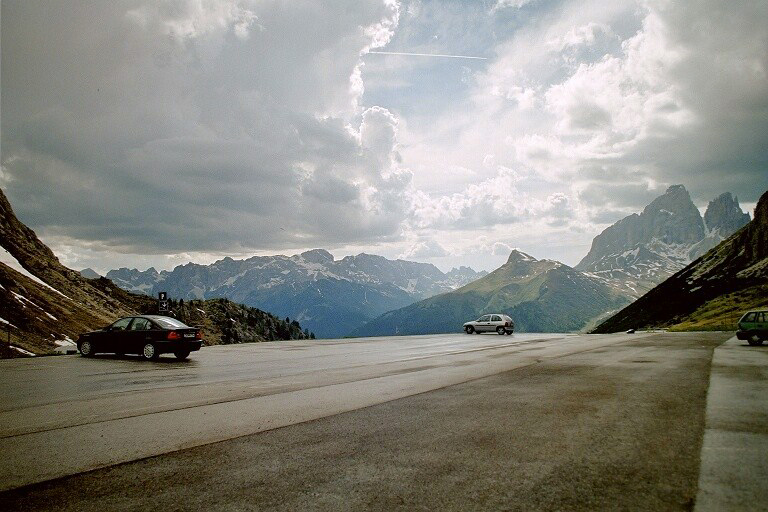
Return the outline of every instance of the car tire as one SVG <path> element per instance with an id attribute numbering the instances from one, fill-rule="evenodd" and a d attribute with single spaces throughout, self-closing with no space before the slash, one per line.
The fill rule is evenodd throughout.
<path id="1" fill-rule="evenodd" d="M 505 331 L 505 328 L 501 326 L 498 326 L 496 330 L 499 335 L 504 335 Z"/>
<path id="2" fill-rule="evenodd" d="M 475 331 L 474 327 L 470 325 L 471 326 L 466 326 L 465 329 L 466 334 L 473 334 Z"/>
<path id="3" fill-rule="evenodd" d="M 514 332 L 511 330 L 506 330 L 505 333 L 506 335 L 510 335 Z"/>
<path id="4" fill-rule="evenodd" d="M 757 334 L 751 334 L 748 339 L 748 341 L 749 345 L 754 346 L 758 346 L 762 345 L 763 341 Z"/>
<path id="5" fill-rule="evenodd" d="M 86 340 L 80 343 L 80 347 L 79 348 L 80 352 L 83 357 L 90 357 L 94 355 L 93 346 L 91 342 Z"/>
<path id="6" fill-rule="evenodd" d="M 147 360 L 155 360 L 160 356 L 154 344 L 148 343 L 143 346 L 142 353 L 142 357 Z"/>
<path id="7" fill-rule="evenodd" d="M 175 351 L 174 353 L 174 357 L 175 355 L 176 359 L 181 361 L 187 359 L 190 353 L 189 351 L 182 350 L 180 351 Z"/>

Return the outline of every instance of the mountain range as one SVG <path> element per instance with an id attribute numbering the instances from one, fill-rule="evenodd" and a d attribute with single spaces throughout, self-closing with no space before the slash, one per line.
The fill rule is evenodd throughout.
<path id="1" fill-rule="evenodd" d="M 171 271 L 158 271 L 153 268 L 143 271 L 124 268 L 108 271 L 107 277 L 123 289 L 152 295 L 165 290 L 171 297 L 193 299 L 221 297 L 295 319 L 322 338 L 341 337 L 379 315 L 433 295 L 452 290 L 487 274 L 464 266 L 444 273 L 432 264 L 390 259 L 365 253 L 336 260 L 327 250 L 316 249 L 292 256 L 256 256 L 243 260 L 225 258 L 207 266 L 193 263 L 178 266 Z"/>
<path id="2" fill-rule="evenodd" d="M 698 259 L 598 326 L 594 332 L 601 333 L 614 332 L 632 328 L 673 326 L 684 329 L 711 329 L 734 330 L 736 322 L 745 310 L 768 306 L 768 191 L 761 196 L 756 208 L 754 220 Z"/>
<path id="3" fill-rule="evenodd" d="M 210 265 L 186 264 L 169 271 L 119 269 L 108 272 L 107 277 L 126 290 L 152 294 L 166 290 L 170 296 L 188 299 L 222 297 L 297 319 L 322 338 L 413 333 L 453 332 L 465 321 L 490 310 L 512 314 L 521 331 L 564 331 L 588 329 L 607 315 L 650 290 L 750 221 L 730 192 L 710 201 L 703 218 L 683 185 L 673 185 L 640 212 L 625 217 L 603 231 L 594 240 L 590 251 L 574 269 L 556 261 L 535 259 L 515 250 L 505 265 L 490 274 L 462 267 L 446 274 L 429 264 L 387 259 L 380 256 L 361 254 L 336 260 L 328 251 L 317 249 L 293 256 L 260 256 L 242 260 L 225 258 Z M 425 308 L 440 308 L 442 317 L 419 319 Z"/>

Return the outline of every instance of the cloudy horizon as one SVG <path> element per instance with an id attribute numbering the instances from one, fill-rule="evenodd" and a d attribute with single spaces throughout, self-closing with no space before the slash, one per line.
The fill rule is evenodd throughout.
<path id="1" fill-rule="evenodd" d="M 101 271 L 122 267 L 170 269 L 179 264 L 326 248 L 336 257 L 363 252 L 436 264 L 442 271 L 461 264 L 488 271 L 505 262 L 511 248 L 574 266 L 588 251 L 593 238 L 613 222 L 640 210 L 672 184 L 684 184 L 699 209 L 723 192 L 732 192 L 749 214 L 768 185 L 768 3 L 755 1 L 674 3 L 663 0 L 603 2 L 595 0 L 401 1 L 209 1 L 29 2 L 5 0 L 1 6 L 1 185 L 20 219 L 34 229 L 68 267 Z"/>

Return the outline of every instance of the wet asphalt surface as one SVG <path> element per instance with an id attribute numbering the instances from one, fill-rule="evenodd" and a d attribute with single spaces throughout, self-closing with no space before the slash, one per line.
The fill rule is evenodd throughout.
<path id="1" fill-rule="evenodd" d="M 689 333 L 630 337 L 618 344 L 567 355 L 468 382 L 321 419 L 114 466 L 0 493 L 0 510 L 10 510 L 335 510 L 691 510 L 696 494 L 711 360 L 714 348 L 731 336 L 723 333 Z"/>

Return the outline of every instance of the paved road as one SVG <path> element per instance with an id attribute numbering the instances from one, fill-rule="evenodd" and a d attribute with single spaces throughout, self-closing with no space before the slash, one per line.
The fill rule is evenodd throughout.
<path id="1" fill-rule="evenodd" d="M 689 509 L 696 495 L 711 361 L 714 348 L 729 336 L 721 334 L 658 334 L 598 336 L 439 336 L 335 342 L 250 345 L 203 350 L 194 361 L 146 363 L 130 359 L 84 359 L 77 357 L 3 363 L 1 383 L 21 382 L 2 402 L 0 479 L 7 488 L 128 460 L 132 462 L 2 493 L 0 499 L 9 510 L 40 509 L 74 510 L 167 508 L 176 509 L 288 510 L 491 509 Z M 196 447 L 141 460 L 136 459 L 189 446 Z M 195 436 L 195 442 L 173 441 L 180 436 Z"/>

